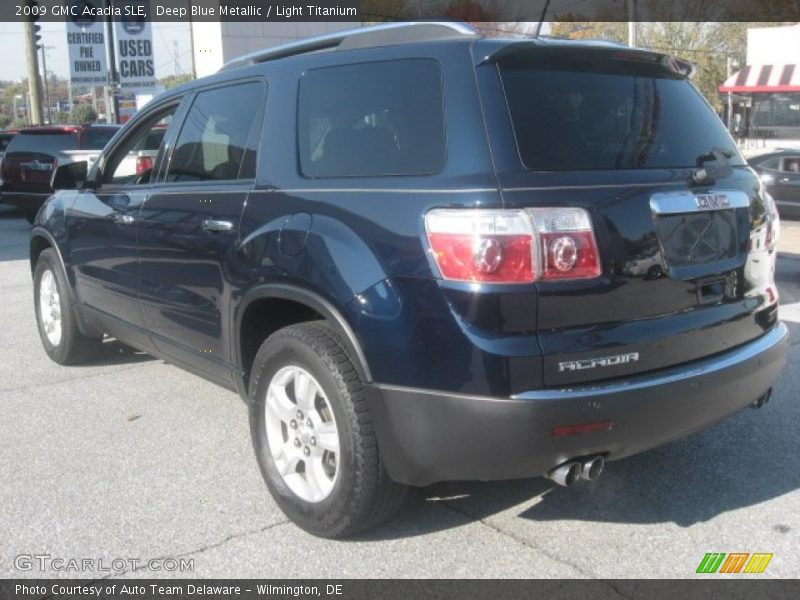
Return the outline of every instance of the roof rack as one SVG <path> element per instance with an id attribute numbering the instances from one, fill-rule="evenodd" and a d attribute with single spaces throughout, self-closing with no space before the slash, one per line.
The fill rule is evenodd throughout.
<path id="1" fill-rule="evenodd" d="M 463 37 L 478 37 L 477 32 L 466 24 L 451 22 L 401 22 L 384 24 L 339 31 L 253 52 L 234 59 L 225 64 L 221 70 L 225 70 L 259 63 L 295 55 L 329 49 L 349 49 L 373 47 L 405 43 L 433 41 Z"/>

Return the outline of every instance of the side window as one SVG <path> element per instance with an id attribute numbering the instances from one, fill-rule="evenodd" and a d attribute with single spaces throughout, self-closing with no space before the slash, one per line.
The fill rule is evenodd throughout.
<path id="1" fill-rule="evenodd" d="M 800 173 L 800 157 L 787 157 L 783 159 L 782 171 L 793 173 Z"/>
<path id="2" fill-rule="evenodd" d="M 762 168 L 773 170 L 779 170 L 780 166 L 781 158 L 773 158 L 762 162 L 759 166 Z"/>
<path id="3" fill-rule="evenodd" d="M 177 140 L 167 175 L 167 182 L 249 179 L 255 177 L 255 148 L 248 148 L 248 141 L 264 99 L 264 85 L 254 82 L 218 88 L 199 93 L 192 104 Z"/>
<path id="4" fill-rule="evenodd" d="M 440 173 L 445 163 L 445 140 L 441 67 L 432 59 L 404 59 L 316 69 L 308 72 L 300 81 L 298 112 L 298 142 L 301 173 L 307 177 L 360 177 L 390 175 L 426 175 Z"/>
<path id="5" fill-rule="evenodd" d="M 148 183 L 166 131 L 178 106 L 177 104 L 158 112 L 154 116 L 138 126 L 135 131 L 124 140 L 121 146 L 116 149 L 106 162 L 103 174 L 103 182 L 114 184 L 139 184 Z"/>

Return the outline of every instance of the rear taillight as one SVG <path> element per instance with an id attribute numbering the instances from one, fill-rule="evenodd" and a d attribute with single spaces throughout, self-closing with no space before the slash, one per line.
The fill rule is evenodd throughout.
<path id="1" fill-rule="evenodd" d="M 522 283 L 537 281 L 585 279 L 597 277 L 601 272 L 598 252 L 589 215 L 585 210 L 577 208 L 538 208 L 528 210 L 436 209 L 427 213 L 425 220 L 427 238 L 436 264 L 444 279 L 469 282 Z"/>
<path id="2" fill-rule="evenodd" d="M 599 276 L 601 271 L 598 251 L 589 215 L 585 210 L 577 208 L 538 208 L 529 210 L 539 242 L 538 247 L 540 254 L 541 280 L 589 279 Z"/>
<path id="3" fill-rule="evenodd" d="M 145 156 L 138 156 L 136 162 L 136 175 L 139 176 L 144 174 L 151 170 L 153 166 L 153 161 L 151 157 Z"/>
<path id="4" fill-rule="evenodd" d="M 764 200 L 766 211 L 766 234 L 765 245 L 768 251 L 772 251 L 777 246 L 780 230 L 780 221 L 777 207 L 773 198 L 765 189 L 762 189 L 762 196 Z"/>

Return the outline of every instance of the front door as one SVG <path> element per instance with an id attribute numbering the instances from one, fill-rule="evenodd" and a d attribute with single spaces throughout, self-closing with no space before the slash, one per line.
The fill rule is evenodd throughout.
<path id="1" fill-rule="evenodd" d="M 94 170 L 91 183 L 76 195 L 76 200 L 68 214 L 66 223 L 70 238 L 69 260 L 75 271 L 78 298 L 102 324 L 106 331 L 142 348 L 150 348 L 150 339 L 145 329 L 137 297 L 139 274 L 137 243 L 137 227 L 140 209 L 153 188 L 151 177 L 159 157 L 169 126 L 180 102 L 175 101 L 146 115 L 101 158 L 99 167 Z"/>
<path id="2" fill-rule="evenodd" d="M 144 321 L 158 350 L 186 367 L 193 368 L 221 383 L 229 383 L 231 374 L 230 334 L 228 321 L 232 271 L 235 266 L 240 239 L 239 224 L 246 200 L 255 180 L 255 151 L 261 127 L 266 88 L 262 81 L 248 81 L 202 90 L 193 98 L 162 179 L 148 196 L 142 209 L 138 229 L 140 268 L 139 295 Z"/>

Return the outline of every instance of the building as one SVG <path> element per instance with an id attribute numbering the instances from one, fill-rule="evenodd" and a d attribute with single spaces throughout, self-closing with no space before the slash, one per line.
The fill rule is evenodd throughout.
<path id="1" fill-rule="evenodd" d="M 748 30 L 747 64 L 725 81 L 719 88 L 720 93 L 731 96 L 733 130 L 740 137 L 759 141 L 763 146 L 800 145 L 800 24 L 786 26 L 752 28 Z"/>
<path id="2" fill-rule="evenodd" d="M 191 26 L 195 70 L 198 78 L 217 72 L 225 63 L 238 56 L 266 48 L 294 41 L 299 39 L 357 27 L 360 23 L 346 22 L 193 22 Z"/>

